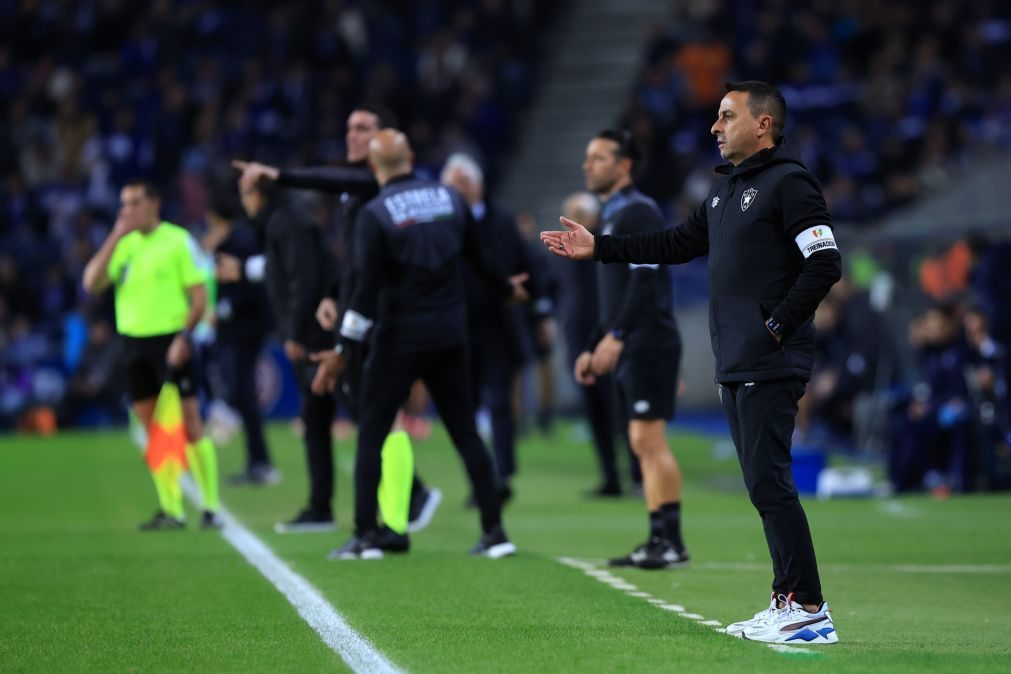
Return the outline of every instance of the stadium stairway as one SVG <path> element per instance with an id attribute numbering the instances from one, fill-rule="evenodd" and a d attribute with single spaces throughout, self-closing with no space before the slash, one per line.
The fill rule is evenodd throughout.
<path id="1" fill-rule="evenodd" d="M 583 188 L 581 165 L 587 141 L 598 131 L 614 124 L 632 90 L 650 25 L 664 19 L 670 7 L 670 0 L 583 0 L 570 3 L 558 22 L 556 41 L 543 68 L 542 85 L 535 100 L 524 116 L 519 144 L 506 166 L 499 201 L 512 209 L 530 211 L 537 217 L 539 227 L 552 227 L 557 224 L 562 199 L 571 192 Z"/>

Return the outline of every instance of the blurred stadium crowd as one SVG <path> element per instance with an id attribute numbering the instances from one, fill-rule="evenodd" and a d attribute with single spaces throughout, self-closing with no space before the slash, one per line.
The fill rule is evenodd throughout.
<path id="1" fill-rule="evenodd" d="M 226 161 L 240 155 L 283 166 L 336 163 L 344 158 L 344 120 L 359 101 L 379 101 L 395 111 L 418 153 L 419 169 L 435 174 L 448 155 L 461 150 L 482 162 L 491 188 L 518 131 L 519 114 L 532 98 L 548 34 L 565 3 L 542 0 L 315 0 L 301 3 L 97 0 L 0 2 L 0 342 L 0 429 L 52 427 L 36 413 L 51 409 L 61 424 L 117 420 L 122 405 L 110 299 L 88 304 L 80 286 L 81 271 L 115 219 L 119 186 L 129 178 L 151 178 L 165 189 L 164 217 L 200 232 L 214 182 L 232 178 Z M 1006 70 L 1011 34 L 1007 3 L 975 2 L 727 0 L 723 2 L 674 2 L 670 20 L 656 26 L 646 42 L 641 73 L 630 89 L 622 120 L 648 151 L 639 184 L 677 219 L 705 195 L 718 157 L 707 133 L 727 78 L 765 79 L 782 87 L 792 111 L 787 134 L 823 183 L 835 221 L 866 230 L 883 214 L 910 202 L 1011 148 L 1011 74 Z M 1001 312 L 1011 304 L 1011 251 L 1006 243 L 952 232 L 958 243 L 914 272 L 922 312 L 896 319 L 888 272 L 868 253 L 849 256 L 850 273 L 818 311 L 821 363 L 812 381 L 798 428 L 810 440 L 887 451 L 895 489 L 964 490 L 1011 487 L 1009 381 L 1011 323 Z M 320 200 L 315 211 L 324 227 L 333 208 Z"/>
<path id="2" fill-rule="evenodd" d="M 639 181 L 660 203 L 681 199 L 688 210 L 706 193 L 715 150 L 706 138 L 726 80 L 741 76 L 778 83 L 790 105 L 789 139 L 800 148 L 807 164 L 823 183 L 835 221 L 869 225 L 885 211 L 908 203 L 987 156 L 999 156 L 1011 147 L 1011 76 L 1003 66 L 1011 48 L 1008 4 L 998 2 L 831 0 L 798 3 L 787 0 L 728 0 L 724 2 L 676 3 L 671 20 L 653 31 L 640 75 L 626 106 L 624 122 L 643 142 L 652 158 Z"/>

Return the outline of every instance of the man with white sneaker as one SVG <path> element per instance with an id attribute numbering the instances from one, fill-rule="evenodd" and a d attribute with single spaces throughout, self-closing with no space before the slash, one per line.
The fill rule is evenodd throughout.
<path id="1" fill-rule="evenodd" d="M 730 82 L 711 130 L 726 164 L 715 169 L 724 176 L 691 216 L 675 228 L 627 236 L 592 235 L 580 224 L 561 217 L 565 231 L 541 232 L 541 239 L 551 252 L 562 257 L 625 264 L 680 264 L 708 254 L 711 341 L 716 361 L 716 381 L 750 498 L 761 517 L 774 569 L 771 605 L 748 620 L 732 624 L 726 632 L 741 638 L 772 643 L 836 644 L 838 636 L 822 592 L 810 529 L 792 477 L 790 450 L 798 402 L 809 380 L 814 352 L 813 312 L 841 275 L 841 260 L 820 186 L 782 135 L 787 106 L 781 92 L 763 81 Z"/>

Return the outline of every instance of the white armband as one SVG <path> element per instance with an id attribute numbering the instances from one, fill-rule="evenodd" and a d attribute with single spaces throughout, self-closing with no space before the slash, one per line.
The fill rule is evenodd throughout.
<path id="1" fill-rule="evenodd" d="M 363 342 L 368 332 L 373 325 L 373 321 L 352 310 L 345 311 L 340 330 L 341 336 L 359 342 Z"/>
<path id="2" fill-rule="evenodd" d="M 629 263 L 629 270 L 641 269 L 640 268 L 646 269 L 655 270 L 659 268 L 659 264 L 643 264 Z"/>
<path id="3" fill-rule="evenodd" d="M 244 272 L 246 279 L 250 281 L 258 282 L 263 280 L 265 275 L 266 259 L 264 255 L 256 255 L 246 259 L 245 263 Z"/>
<path id="4" fill-rule="evenodd" d="M 795 237 L 795 241 L 804 258 L 806 259 L 816 252 L 826 249 L 838 249 L 837 245 L 830 227 L 826 226 L 815 226 L 804 231 Z"/>

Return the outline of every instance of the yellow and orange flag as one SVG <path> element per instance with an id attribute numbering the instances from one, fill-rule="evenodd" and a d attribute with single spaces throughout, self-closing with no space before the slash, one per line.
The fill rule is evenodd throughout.
<path id="1" fill-rule="evenodd" d="M 154 480 L 162 511 L 178 519 L 183 517 L 183 503 L 180 481 L 183 474 L 187 469 L 186 446 L 187 442 L 183 422 L 181 400 L 177 386 L 171 382 L 166 382 L 159 393 L 151 423 L 148 429 L 145 459 L 150 469 Z"/>

